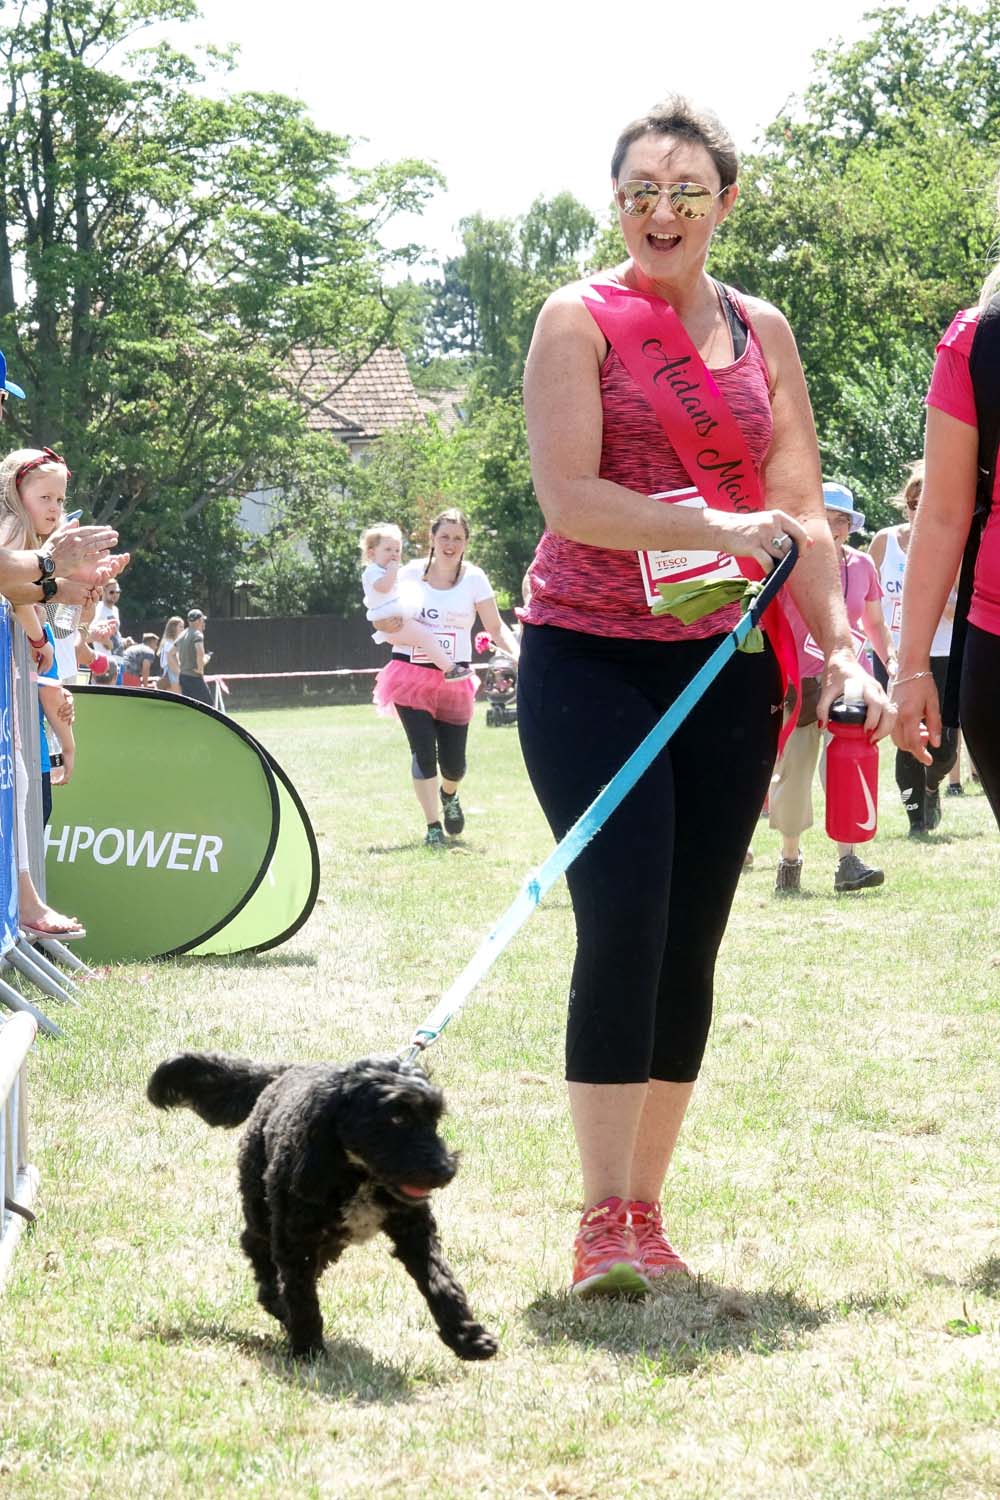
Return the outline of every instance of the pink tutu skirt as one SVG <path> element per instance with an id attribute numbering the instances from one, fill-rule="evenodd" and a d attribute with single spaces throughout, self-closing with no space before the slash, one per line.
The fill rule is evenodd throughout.
<path id="1" fill-rule="evenodd" d="M 476 675 L 449 681 L 437 668 L 428 668 L 392 658 L 376 677 L 373 700 L 378 711 L 385 716 L 394 718 L 397 705 L 423 710 L 430 713 L 435 719 L 452 724 L 467 724 L 472 718 L 478 683 Z"/>

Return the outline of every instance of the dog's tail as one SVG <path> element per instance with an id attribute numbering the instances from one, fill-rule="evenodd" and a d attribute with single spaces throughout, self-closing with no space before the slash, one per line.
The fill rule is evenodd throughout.
<path id="1" fill-rule="evenodd" d="M 147 1085 L 147 1097 L 154 1106 L 162 1109 L 183 1106 L 191 1109 L 211 1126 L 233 1127 L 246 1120 L 259 1096 L 270 1083 L 288 1069 L 289 1064 L 263 1064 L 215 1053 L 186 1052 L 177 1054 L 161 1063 L 152 1074 Z"/>

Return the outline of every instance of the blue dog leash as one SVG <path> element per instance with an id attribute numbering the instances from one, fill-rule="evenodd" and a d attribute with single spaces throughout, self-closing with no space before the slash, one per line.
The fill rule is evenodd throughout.
<path id="1" fill-rule="evenodd" d="M 541 900 L 603 826 L 645 772 L 748 635 L 783 586 L 798 560 L 798 548 L 793 540 L 789 552 L 773 572 L 741 618 L 646 737 L 535 872 L 530 873 L 514 901 L 481 943 L 475 954 L 413 1036 L 402 1057 L 408 1064 L 438 1039 L 448 1024 L 460 1013 L 469 995 L 539 904 Z"/>

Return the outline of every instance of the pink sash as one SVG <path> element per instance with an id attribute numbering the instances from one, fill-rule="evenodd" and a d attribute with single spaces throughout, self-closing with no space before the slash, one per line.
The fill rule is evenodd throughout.
<path id="1" fill-rule="evenodd" d="M 732 512 L 750 513 L 764 508 L 764 499 L 753 460 L 744 438 L 711 372 L 707 369 L 674 308 L 666 301 L 614 283 L 598 282 L 583 293 L 585 306 L 652 408 L 688 474 L 710 507 Z M 791 684 L 799 692 L 798 661 L 792 631 L 777 599 L 761 619 L 780 667 L 785 692 Z M 754 560 L 736 558 L 740 570 L 749 580 L 760 580 L 764 572 Z M 782 745 L 790 730 L 791 719 L 782 733 Z"/>

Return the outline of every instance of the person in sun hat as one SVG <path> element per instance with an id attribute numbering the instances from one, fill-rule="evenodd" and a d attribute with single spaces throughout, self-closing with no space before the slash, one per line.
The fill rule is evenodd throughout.
<path id="1" fill-rule="evenodd" d="M 713 236 L 737 205 L 737 154 L 731 137 L 714 115 L 674 96 L 625 126 L 612 152 L 611 181 L 627 258 L 611 270 L 555 291 L 539 314 L 525 371 L 525 409 L 534 488 L 547 525 L 531 566 L 518 681 L 518 725 L 528 777 L 557 839 L 569 829 L 692 680 L 739 618 L 739 603 L 711 609 L 688 623 L 652 613 L 654 580 L 682 572 L 695 554 L 698 581 L 742 572 L 735 557 L 758 579 L 797 542 L 800 556 L 788 586 L 821 645 L 824 708 L 860 675 L 838 585 L 835 550 L 823 516 L 820 463 L 809 400 L 793 334 L 777 308 L 716 281 L 705 270 Z M 630 794 L 566 872 L 578 936 L 567 1016 L 566 1075 L 582 1178 L 583 1214 L 574 1239 L 573 1294 L 637 1297 L 685 1266 L 665 1236 L 660 1200 L 669 1164 L 699 1072 L 711 1023 L 716 960 L 751 836 L 770 781 L 781 729 L 782 671 L 770 641 L 756 654 L 737 652 Z M 870 677 L 862 684 L 872 736 L 887 733 L 891 719 L 884 693 Z M 784 666 L 795 669 L 791 639 L 774 616 Z"/>
<path id="2" fill-rule="evenodd" d="M 787 896 L 801 891 L 801 835 L 813 823 L 812 786 L 816 766 L 822 752 L 825 775 L 825 750 L 829 737 L 816 717 L 823 657 L 800 613 L 790 604 L 788 611 L 799 657 L 800 687 L 797 725 L 786 744 L 772 780 L 768 805 L 770 826 L 782 834 L 782 852 L 776 876 L 775 893 Z M 882 589 L 877 570 L 868 555 L 846 545 L 848 536 L 864 531 L 866 517 L 856 509 L 852 491 L 840 483 L 823 482 L 823 497 L 827 521 L 834 541 L 847 616 L 858 651 L 866 657 L 869 642 L 886 667 L 894 660 L 894 645 L 881 608 Z M 865 865 L 851 845 L 840 844 L 833 888 L 840 893 L 856 891 L 883 884 L 884 870 Z"/>

